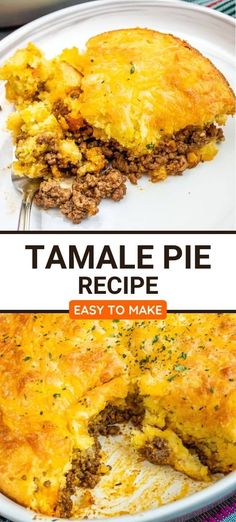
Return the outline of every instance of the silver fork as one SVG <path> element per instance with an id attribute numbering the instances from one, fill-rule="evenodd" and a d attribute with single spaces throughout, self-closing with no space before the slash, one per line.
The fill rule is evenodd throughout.
<path id="1" fill-rule="evenodd" d="M 17 230 L 21 231 L 25 231 L 30 230 L 30 225 L 31 209 L 34 196 L 37 191 L 42 180 L 42 178 L 29 178 L 26 176 L 16 176 L 12 170 L 11 174 L 12 182 L 16 190 L 21 193 L 22 199 L 19 217 Z"/>

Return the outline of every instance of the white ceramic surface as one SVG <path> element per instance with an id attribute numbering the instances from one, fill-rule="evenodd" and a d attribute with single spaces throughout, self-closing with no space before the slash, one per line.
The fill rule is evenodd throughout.
<path id="1" fill-rule="evenodd" d="M 209 507 L 218 503 L 236 491 L 236 471 L 228 476 L 219 481 L 215 484 L 195 494 L 153 510 L 148 511 L 132 516 L 126 515 L 119 517 L 98 519 L 94 522 L 106 522 L 109 520 L 112 522 L 181 522 L 187 520 L 197 514 L 203 512 Z M 18 505 L 0 494 L 0 514 L 13 522 L 59 522 L 60 519 L 45 517 L 41 517 L 30 511 Z M 66 522 L 85 522 L 84 521 L 76 519 L 71 519 Z"/>
<path id="2" fill-rule="evenodd" d="M 129 184 L 127 196 L 118 204 L 109 200 L 102 201 L 99 213 L 95 216 L 85 220 L 79 225 L 74 225 L 60 214 L 58 210 L 43 211 L 34 207 L 32 218 L 32 229 L 103 230 L 213 230 L 235 229 L 236 224 L 235 164 L 234 145 L 235 131 L 234 120 L 230 118 L 225 129 L 226 140 L 220 147 L 219 153 L 213 161 L 202 164 L 178 177 L 169 177 L 166 181 L 154 184 L 143 178 L 136 187 Z M 32 22 L 4 39 L 0 44 L 0 61 L 2 62 L 18 48 L 24 46 L 30 39 L 41 47 L 50 57 L 58 53 L 66 46 L 83 46 L 88 38 L 103 31 L 118 28 L 141 26 L 172 33 L 185 39 L 210 58 L 223 73 L 232 85 L 234 84 L 234 22 L 232 18 L 212 10 L 181 1 L 171 0 L 104 0 L 83 4 L 62 10 Z M 3 131 L 6 114 L 9 109 L 4 100 L 4 88 L 0 92 L 0 103 L 4 109 L 0 114 L 0 229 L 16 229 L 20 197 L 11 186 L 9 165 L 12 158 L 12 147 L 8 134 Z"/>

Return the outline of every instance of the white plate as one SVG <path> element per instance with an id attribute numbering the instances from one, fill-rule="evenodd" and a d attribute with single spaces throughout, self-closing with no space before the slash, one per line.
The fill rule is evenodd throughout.
<path id="1" fill-rule="evenodd" d="M 145 461 L 141 462 L 135 449 L 130 446 L 130 426 L 122 426 L 122 435 L 114 436 L 100 437 L 105 464 L 111 466 L 110 472 L 101 478 L 98 485 L 92 490 L 93 504 L 85 506 L 83 500 L 81 505 L 79 499 L 83 498 L 84 492 L 82 488 L 77 496 L 80 507 L 79 511 L 81 519 L 85 517 L 93 522 L 99 521 L 124 522 L 147 522 L 182 521 L 199 512 L 203 512 L 206 505 L 218 503 L 236 488 L 236 473 L 232 473 L 227 477 L 220 480 L 214 477 L 214 482 L 210 487 L 203 483 L 195 481 L 167 466 L 157 466 Z M 14 522 L 57 522 L 55 518 L 39 516 L 0 495 L 0 512 Z M 182 496 L 184 490 L 190 496 L 174 502 L 172 501 Z M 135 515 L 118 516 L 121 512 L 125 514 L 128 510 Z M 121 486 L 116 488 L 117 483 Z"/>
<path id="2" fill-rule="evenodd" d="M 63 217 L 57 210 L 43 211 L 34 207 L 32 217 L 32 228 L 45 230 L 49 229 L 98 230 L 217 230 L 234 229 L 236 224 L 234 135 L 235 131 L 233 119 L 230 118 L 225 129 L 226 140 L 220 147 L 219 153 L 213 161 L 202 164 L 178 177 L 169 177 L 166 181 L 154 184 L 143 178 L 136 187 L 129 184 L 127 196 L 118 204 L 109 200 L 102 201 L 99 214 L 83 221 L 80 225 L 74 225 Z M 51 57 L 59 52 L 66 46 L 83 46 L 89 37 L 110 29 L 141 26 L 171 33 L 185 39 L 211 59 L 233 86 L 234 80 L 234 19 L 210 9 L 176 0 L 101 0 L 80 5 L 59 11 L 37 20 L 18 30 L 3 40 L 0 45 L 0 61 L 2 62 L 18 48 L 25 46 L 28 41 L 33 41 Z M 0 103 L 4 109 L 0 115 L 0 229 L 16 229 L 20 197 L 11 185 L 9 165 L 12 158 L 12 147 L 9 136 L 3 130 L 7 109 L 3 89 L 0 93 Z"/>
<path id="3" fill-rule="evenodd" d="M 157 509 L 153 509 L 133 516 L 126 515 L 118 517 L 106 518 L 100 518 L 93 521 L 95 522 L 127 522 L 184 522 L 197 515 L 204 512 L 208 508 L 212 507 L 218 504 L 236 491 L 236 473 L 234 472 L 211 486 L 199 492 L 161 507 Z M 46 517 L 42 517 L 8 499 L 4 496 L 0 494 L 0 514 L 13 522 L 60 522 L 61 519 Z M 63 518 L 63 522 L 84 522 L 85 519 L 71 519 L 67 521 Z"/>

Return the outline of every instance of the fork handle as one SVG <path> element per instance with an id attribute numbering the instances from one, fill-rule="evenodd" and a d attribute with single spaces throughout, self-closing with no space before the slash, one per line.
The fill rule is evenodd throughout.
<path id="1" fill-rule="evenodd" d="M 31 209 L 34 196 L 37 189 L 38 188 L 31 188 L 30 190 L 26 190 L 23 194 L 23 196 L 20 210 L 18 224 L 18 228 L 16 228 L 20 231 L 25 231 L 30 230 L 30 225 Z"/>

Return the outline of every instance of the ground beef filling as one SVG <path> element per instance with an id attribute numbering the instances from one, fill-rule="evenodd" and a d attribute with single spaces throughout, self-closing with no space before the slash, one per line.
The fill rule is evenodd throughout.
<path id="1" fill-rule="evenodd" d="M 65 476 L 65 484 L 63 488 L 60 492 L 56 508 L 56 515 L 65 518 L 71 517 L 73 510 L 73 502 L 72 497 L 76 492 L 76 488 L 88 488 L 93 489 L 97 484 L 102 474 L 101 467 L 101 447 L 97 436 L 102 435 L 106 436 L 119 434 L 120 429 L 118 424 L 130 421 L 136 426 L 141 426 L 145 412 L 142 399 L 135 394 L 129 394 L 126 399 L 126 404 L 124 408 L 120 408 L 114 405 L 110 404 L 95 418 L 90 422 L 89 429 L 89 433 L 94 437 L 94 445 L 83 453 L 78 449 L 74 449 L 72 458 L 71 467 Z"/>
<path id="2" fill-rule="evenodd" d="M 73 510 L 73 501 L 71 497 L 75 494 L 77 488 L 81 487 L 93 489 L 99 481 L 101 474 L 99 470 L 101 457 L 100 452 L 100 444 L 96 439 L 94 445 L 83 454 L 79 449 L 74 449 L 71 465 L 71 469 L 67 473 L 65 477 L 66 481 L 65 485 L 59 495 L 59 499 L 57 504 L 56 513 L 59 516 L 63 518 L 67 518 L 71 517 Z"/>
<path id="3" fill-rule="evenodd" d="M 219 464 L 218 459 L 218 454 L 217 450 L 214 446 L 209 443 L 209 445 L 203 441 L 197 442 L 193 440 L 192 442 L 185 442 L 185 445 L 189 450 L 197 455 L 201 464 L 207 466 L 211 473 L 222 473 L 222 471 L 228 473 L 234 471 L 234 466 L 233 462 L 227 464 L 227 469 L 222 470 L 222 463 Z"/>
<path id="4" fill-rule="evenodd" d="M 118 146 L 111 157 L 112 165 L 126 175 L 132 183 L 137 183 L 137 180 L 144 174 L 148 174 L 153 182 L 158 181 L 169 175 L 180 175 L 188 168 L 193 166 L 189 160 L 188 155 L 201 148 L 212 141 L 221 142 L 224 138 L 222 129 L 217 127 L 213 123 L 203 129 L 193 126 L 189 126 L 182 130 L 171 136 L 166 136 L 157 147 L 152 147 L 152 144 L 148 145 L 152 151 L 137 158 L 128 151 L 124 151 Z M 163 166 L 166 171 L 165 177 L 160 170 Z M 105 147 L 106 154 L 108 153 L 109 145 Z M 111 139 L 112 148 L 116 146 Z M 198 161 L 196 160 L 195 166 Z"/>
<path id="5" fill-rule="evenodd" d="M 59 207 L 67 202 L 71 197 L 71 190 L 62 188 L 60 186 L 57 182 L 53 180 L 48 180 L 50 181 L 45 181 L 41 183 L 40 188 L 38 192 L 35 197 L 35 201 L 38 206 L 41 206 L 46 209 Z"/>
<path id="6" fill-rule="evenodd" d="M 134 394 L 129 394 L 126 399 L 126 405 L 124 408 L 111 404 L 107 405 L 105 409 L 94 419 L 92 421 L 89 426 L 89 433 L 97 436 L 100 435 L 106 436 L 111 435 L 116 435 L 120 433 L 120 429 L 119 424 L 126 423 L 130 421 L 134 426 L 141 427 L 145 412 L 142 399 L 138 395 Z"/>
<path id="7" fill-rule="evenodd" d="M 40 184 L 40 188 L 35 197 L 35 203 L 45 209 L 54 208 L 59 208 L 63 214 L 76 224 L 80 223 L 82 219 L 95 215 L 98 211 L 98 207 L 102 199 L 109 198 L 116 202 L 122 199 L 126 192 L 125 176 L 115 169 L 109 167 L 106 172 L 94 174 L 87 174 L 80 178 L 77 178 L 73 183 L 71 189 L 64 188 L 60 187 L 59 183 L 54 180 L 44 181 Z"/>
<path id="8" fill-rule="evenodd" d="M 68 107 L 59 99 L 54 105 L 54 113 L 58 120 L 63 117 L 67 122 L 68 128 L 65 132 L 64 138 L 71 140 L 78 146 L 82 156 L 80 165 L 64 163 L 56 138 L 45 133 L 37 137 L 38 144 L 44 146 L 44 151 L 40 160 L 45 166 L 45 176 L 52 179 L 48 181 L 42 181 L 38 192 L 35 197 L 35 203 L 44 209 L 59 208 L 62 213 L 75 224 L 79 224 L 84 219 L 94 215 L 98 212 L 100 203 L 103 199 L 108 198 L 119 202 L 126 194 L 126 182 L 128 178 L 134 185 L 143 174 L 149 175 L 151 181 L 156 182 L 164 179 L 169 175 L 181 175 L 186 168 L 191 168 L 201 161 L 200 156 L 193 153 L 212 141 L 221 142 L 224 138 L 222 129 L 213 124 L 201 128 L 194 126 L 188 126 L 174 134 L 164 137 L 158 146 L 149 143 L 147 153 L 140 156 L 136 156 L 113 139 L 104 142 L 95 138 L 93 128 L 84 121 L 80 122 L 80 128 L 74 128 L 74 122 L 71 122 Z M 70 177 L 74 179 L 71 190 L 60 188 L 60 180 L 53 179 L 53 170 L 56 166 L 62 178 Z M 100 153 L 101 166 L 88 160 L 89 152 Z"/>
<path id="9" fill-rule="evenodd" d="M 155 437 L 151 442 L 147 442 L 146 445 L 139 450 L 140 455 L 146 460 L 147 460 L 152 463 L 158 465 L 165 465 L 170 464 L 170 452 L 167 441 L 159 437 Z"/>

